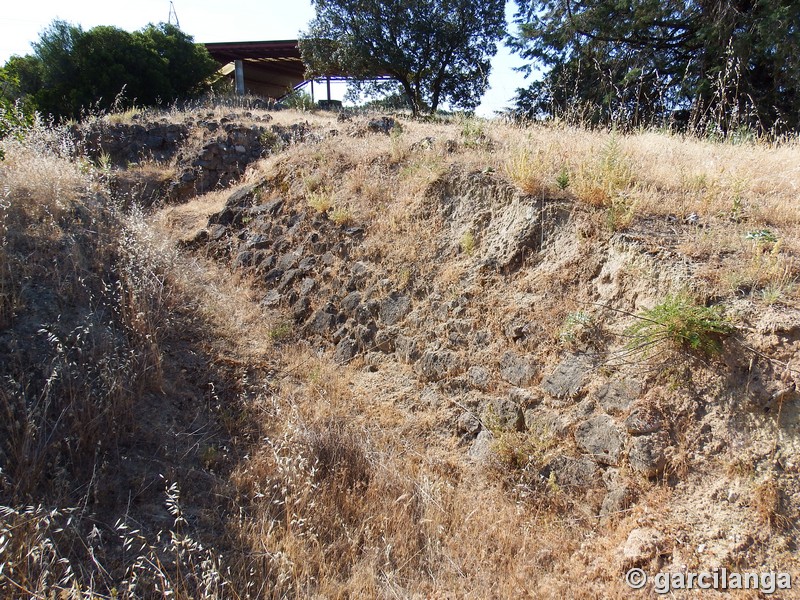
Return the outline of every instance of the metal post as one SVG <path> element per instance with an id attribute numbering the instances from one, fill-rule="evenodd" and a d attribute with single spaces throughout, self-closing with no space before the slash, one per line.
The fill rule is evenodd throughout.
<path id="1" fill-rule="evenodd" d="M 327 83 L 327 98 L 329 106 L 330 106 L 331 96 L 331 80 L 329 75 L 326 79 Z"/>
<path id="2" fill-rule="evenodd" d="M 235 90 L 237 95 L 245 95 L 245 90 L 243 62 L 243 60 L 235 60 Z"/>

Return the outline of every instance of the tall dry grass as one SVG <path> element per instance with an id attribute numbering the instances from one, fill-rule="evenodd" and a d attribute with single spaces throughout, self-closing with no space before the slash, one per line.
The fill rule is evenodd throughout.
<path id="1" fill-rule="evenodd" d="M 279 316 L 261 311 L 246 286 L 222 268 L 176 254 L 173 241 L 202 225 L 207 214 L 225 202 L 222 193 L 164 212 L 160 223 L 139 211 L 123 212 L 108 195 L 103 170 L 72 154 L 67 137 L 42 127 L 23 142 L 3 141 L 7 159 L 1 164 L 0 350 L 3 354 L 0 432 L 0 594 L 7 597 L 228 598 L 424 598 L 597 597 L 625 597 L 628 591 L 613 555 L 644 513 L 624 514 L 600 536 L 594 518 L 573 498 L 538 479 L 538 464 L 510 473 L 509 456 L 517 464 L 544 450 L 542 441 L 507 435 L 498 448 L 500 477 L 463 459 L 463 450 L 441 433 L 441 414 L 416 414 L 355 388 L 353 369 L 332 365 L 302 344 L 276 343 L 269 336 Z M 621 227 L 639 218 L 698 213 L 703 219 L 728 218 L 734 209 L 749 220 L 730 221 L 741 235 L 756 227 L 774 227 L 789 252 L 800 223 L 796 196 L 800 175 L 797 145 L 730 145 L 655 133 L 619 134 L 559 126 L 518 127 L 487 121 L 448 123 L 403 122 L 402 134 L 358 138 L 327 138 L 257 164 L 249 177 L 269 176 L 289 199 L 308 207 L 321 195 L 373 231 L 368 249 L 408 276 L 430 254 L 431 226 L 414 218 L 416 206 L 428 185 L 454 165 L 511 178 L 526 194 L 568 196 L 591 211 L 626 210 Z M 196 499 L 167 476 L 158 483 L 170 517 L 159 529 L 132 520 L 123 501 L 111 523 L 98 522 L 96 500 L 119 450 L 131 437 L 141 396 L 170 389 L 162 340 L 185 325 L 174 318 L 179 308 L 198 320 L 196 343 L 233 368 L 235 397 L 208 396 L 220 409 L 232 449 L 207 444 L 203 460 L 210 466 L 227 450 L 237 461 L 203 491 L 217 499 L 215 527 L 201 532 L 204 520 L 189 508 Z M 687 252 L 703 258 L 725 240 L 698 235 Z M 784 250 L 756 252 L 745 241 L 740 249 L 766 265 Z M 300 117 L 324 129 L 330 127 L 331 115 L 303 113 Z M 288 126 L 299 115 L 284 111 L 275 120 Z M 667 505 L 669 492 L 657 488 L 655 506 Z M 779 275 L 789 284 L 794 276 L 782 268 Z"/>

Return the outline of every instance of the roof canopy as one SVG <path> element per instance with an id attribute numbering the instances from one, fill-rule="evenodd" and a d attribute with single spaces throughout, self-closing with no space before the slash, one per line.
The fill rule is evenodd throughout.
<path id="1" fill-rule="evenodd" d="M 277 99 L 306 82 L 305 66 L 302 60 L 297 40 L 279 40 L 277 41 L 262 41 L 207 43 L 205 45 L 211 56 L 223 66 L 221 70 L 224 75 L 232 73 L 235 69 L 225 66 L 238 61 L 242 61 L 244 91 L 250 93 Z M 320 79 L 349 79 L 341 73 L 330 73 Z M 386 79 L 386 74 L 376 74 L 373 79 Z"/>
<path id="2" fill-rule="evenodd" d="M 301 59 L 297 39 L 277 41 L 233 42 L 211 43 L 204 44 L 212 57 L 223 65 L 239 60 L 243 62 L 244 82 L 246 92 L 273 98 L 279 98 L 305 81 L 305 67 Z"/>

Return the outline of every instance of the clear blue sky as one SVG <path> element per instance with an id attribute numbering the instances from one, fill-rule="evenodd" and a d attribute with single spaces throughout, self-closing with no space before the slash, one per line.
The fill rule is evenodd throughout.
<path id="1" fill-rule="evenodd" d="M 80 25 L 85 29 L 100 25 L 112 25 L 131 31 L 141 28 L 148 24 L 167 20 L 169 13 L 169 0 L 75 0 L 69 3 L 62 0 L 8 0 L 0 13 L 0 65 L 14 54 L 27 54 L 31 52 L 30 43 L 37 40 L 41 31 L 56 18 Z M 173 0 L 181 28 L 199 42 L 243 41 L 277 39 L 294 39 L 315 15 L 309 0 Z M 526 85 L 522 75 L 512 69 L 523 62 L 502 46 L 493 62 L 490 86 L 478 113 L 487 116 L 509 104 L 517 88 Z M 342 97 L 343 89 L 334 90 L 334 96 Z M 509 3 L 509 14 L 513 4 Z"/>

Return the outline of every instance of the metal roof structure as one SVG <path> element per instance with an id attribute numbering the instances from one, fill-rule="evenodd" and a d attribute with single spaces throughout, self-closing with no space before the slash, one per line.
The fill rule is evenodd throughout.
<path id="1" fill-rule="evenodd" d="M 277 40 L 271 41 L 228 42 L 204 44 L 212 57 L 222 65 L 220 72 L 223 76 L 234 74 L 237 93 L 248 93 L 269 98 L 278 99 L 307 82 L 305 75 L 305 67 L 301 57 L 298 40 Z M 337 71 L 315 79 L 327 82 L 327 95 L 330 102 L 330 82 L 334 80 L 346 80 L 350 78 Z M 377 74 L 370 79 L 378 80 L 388 78 L 387 74 Z M 311 94 L 314 95 L 313 80 L 311 80 Z"/>
<path id="2" fill-rule="evenodd" d="M 229 64 L 241 65 L 241 81 L 237 81 L 237 91 L 278 99 L 305 82 L 305 67 L 302 61 L 297 40 L 280 40 L 278 41 L 263 41 L 208 43 L 205 45 L 211 56 L 221 64 L 223 74 L 230 74 L 236 69 Z"/>

